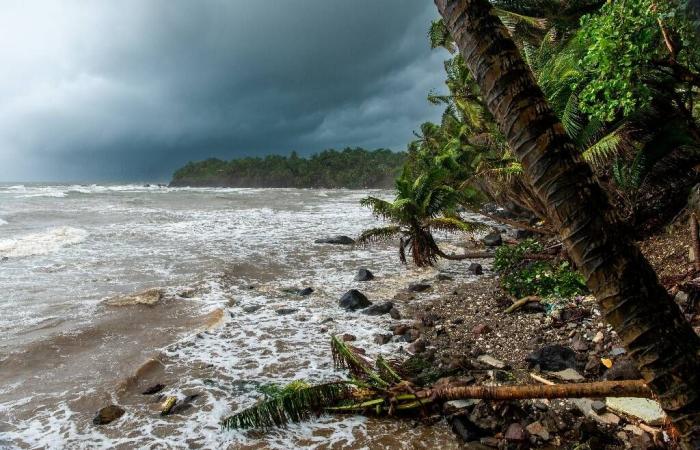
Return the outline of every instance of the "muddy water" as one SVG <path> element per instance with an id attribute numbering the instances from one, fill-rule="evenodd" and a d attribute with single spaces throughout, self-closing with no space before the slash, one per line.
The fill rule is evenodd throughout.
<path id="1" fill-rule="evenodd" d="M 370 249 L 312 244 L 315 238 L 338 234 L 354 235 L 378 222 L 357 203 L 367 192 L 334 190 L 178 189 L 132 186 L 0 186 L 0 346 L 0 448 L 452 448 L 457 445 L 444 424 L 432 426 L 357 417 L 324 417 L 269 433 L 221 431 L 217 423 L 227 415 L 254 403 L 261 396 L 257 388 L 263 383 L 285 383 L 301 378 L 315 382 L 335 380 L 345 375 L 332 369 L 328 334 L 351 332 L 371 356 L 396 352 L 400 344 L 374 345 L 371 335 L 387 330 L 391 319 L 344 312 L 337 307 L 337 298 L 350 288 L 360 288 L 373 301 L 389 300 L 411 281 L 434 278 L 435 270 L 421 271 L 399 266 L 392 245 Z M 198 395 L 188 410 L 165 418 L 158 415 L 158 397 L 139 394 L 154 383 L 166 384 L 163 395 Z M 155 287 L 162 288 L 162 299 L 154 305 L 109 306 L 105 300 Z M 126 415 L 110 425 L 97 427 L 90 422 L 96 411 L 111 402 L 125 407 Z M 369 283 L 353 282 L 354 271 L 362 266 L 371 268 L 379 278 Z M 457 263 L 441 268 L 452 272 L 458 281 L 466 281 L 464 265 Z M 307 298 L 288 293 L 287 289 L 311 286 L 316 291 Z M 291 314 L 278 314 L 280 308 L 294 308 Z M 391 192 L 372 192 L 388 198 Z"/>

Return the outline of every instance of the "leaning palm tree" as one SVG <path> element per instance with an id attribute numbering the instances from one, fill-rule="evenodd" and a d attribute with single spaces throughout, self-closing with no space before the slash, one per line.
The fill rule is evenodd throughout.
<path id="1" fill-rule="evenodd" d="M 647 384 L 658 398 L 682 438 L 683 449 L 700 448 L 700 340 L 659 281 L 651 266 L 638 249 L 614 222 L 606 196 L 546 99 L 504 25 L 494 13 L 488 0 L 435 0 L 436 5 L 478 85 L 484 100 L 506 138 L 536 194 L 547 207 L 547 216 L 560 235 L 571 258 L 585 277 L 589 288 L 597 298 L 607 320 L 622 340 Z"/>
<path id="2" fill-rule="evenodd" d="M 406 250 L 409 250 L 414 263 L 417 267 L 433 266 L 439 256 L 450 257 L 439 249 L 431 233 L 435 230 L 450 232 L 473 232 L 483 225 L 462 220 L 456 213 L 454 209 L 460 197 L 460 192 L 444 184 L 445 171 L 439 167 L 435 167 L 412 179 L 406 170 L 396 181 L 397 196 L 393 202 L 370 196 L 361 200 L 362 205 L 371 208 L 375 215 L 392 223 L 392 225 L 365 230 L 356 241 L 361 244 L 366 244 L 399 238 L 399 254 L 401 262 L 406 264 Z"/>

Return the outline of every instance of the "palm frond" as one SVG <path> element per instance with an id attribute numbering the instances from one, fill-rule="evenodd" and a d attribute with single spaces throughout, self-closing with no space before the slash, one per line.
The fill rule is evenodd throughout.
<path id="1" fill-rule="evenodd" d="M 224 429 L 238 429 L 280 427 L 290 422 L 298 422 L 309 419 L 312 415 L 321 413 L 324 408 L 350 398 L 353 384 L 347 381 L 340 381 L 313 386 L 303 383 L 296 382 L 296 387 L 289 389 L 283 389 L 281 394 L 223 419 L 220 426 Z"/>
<path id="2" fill-rule="evenodd" d="M 387 219 L 392 219 L 394 216 L 394 205 L 390 202 L 385 200 L 370 196 L 360 199 L 360 204 L 361 206 L 370 208 L 375 216 L 381 217 Z"/>
<path id="3" fill-rule="evenodd" d="M 366 245 L 374 243 L 385 242 L 393 238 L 398 234 L 400 234 L 402 230 L 400 226 L 389 226 L 385 227 L 381 227 L 369 229 L 362 232 L 360 236 L 356 239 L 356 243 L 359 244 Z"/>
<path id="4" fill-rule="evenodd" d="M 347 369 L 354 378 L 367 381 L 371 385 L 384 388 L 391 383 L 385 380 L 371 367 L 371 363 L 357 351 L 343 342 L 335 336 L 331 336 L 331 346 L 334 365 L 335 369 Z"/>
<path id="5" fill-rule="evenodd" d="M 596 142 L 583 151 L 581 155 L 583 159 L 595 168 L 599 168 L 605 165 L 613 158 L 617 157 L 624 149 L 624 137 L 623 137 L 620 128 L 604 136 Z"/>
<path id="6" fill-rule="evenodd" d="M 376 362 L 376 366 L 382 378 L 387 380 L 391 380 L 391 382 L 400 383 L 402 379 L 383 357 L 379 356 Z"/>

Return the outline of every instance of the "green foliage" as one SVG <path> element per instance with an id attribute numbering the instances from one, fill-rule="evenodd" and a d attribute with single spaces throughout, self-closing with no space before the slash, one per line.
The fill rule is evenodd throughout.
<path id="1" fill-rule="evenodd" d="M 347 148 L 341 151 L 327 150 L 307 158 L 300 158 L 294 151 L 289 157 L 274 155 L 263 157 L 250 157 L 226 161 L 215 159 L 189 163 L 176 171 L 171 184 L 178 186 L 272 187 L 317 188 L 382 188 L 391 187 L 407 158 L 406 153 L 399 153 L 384 149 L 370 151 L 358 148 Z"/>
<path id="2" fill-rule="evenodd" d="M 533 240 L 527 240 L 515 246 L 502 246 L 497 250 L 494 261 L 494 269 L 499 272 L 501 287 L 506 291 L 517 298 L 521 298 L 530 295 L 545 297 L 567 298 L 588 292 L 582 276 L 571 268 L 568 262 L 556 264 L 549 261 L 538 261 L 525 260 L 524 255 L 531 253 L 537 253 L 543 250 L 542 245 Z"/>

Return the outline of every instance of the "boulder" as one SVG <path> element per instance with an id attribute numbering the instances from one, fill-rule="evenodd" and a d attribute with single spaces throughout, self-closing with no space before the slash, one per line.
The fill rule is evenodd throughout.
<path id="1" fill-rule="evenodd" d="M 411 354 L 416 354 L 425 352 L 427 346 L 425 340 L 423 339 L 419 339 L 411 343 L 407 348 L 408 352 L 413 353 Z"/>
<path id="2" fill-rule="evenodd" d="M 539 369 L 543 371 L 554 371 L 554 372 L 576 367 L 576 354 L 572 349 L 558 344 L 544 346 L 525 357 L 531 368 L 539 365 Z"/>
<path id="3" fill-rule="evenodd" d="M 297 294 L 300 296 L 306 296 L 311 295 L 314 291 L 314 289 L 310 287 L 306 287 L 298 291 Z"/>
<path id="4" fill-rule="evenodd" d="M 401 315 L 399 311 L 396 307 L 393 307 L 389 312 L 390 317 L 395 320 L 399 320 L 401 319 Z"/>
<path id="5" fill-rule="evenodd" d="M 158 383 L 149 387 L 141 393 L 143 394 L 141 395 L 151 395 L 159 392 L 163 389 L 164 389 L 165 385 L 163 384 Z"/>
<path id="6" fill-rule="evenodd" d="M 187 395 L 183 400 L 179 401 L 172 407 L 168 413 L 168 415 L 179 414 L 191 408 L 192 403 L 195 399 L 199 397 L 199 394 Z"/>
<path id="7" fill-rule="evenodd" d="M 503 242 L 502 237 L 500 232 L 495 231 L 488 234 L 481 239 L 482 243 L 487 246 L 490 247 L 500 246 Z"/>
<path id="8" fill-rule="evenodd" d="M 472 262 L 467 269 L 469 273 L 476 275 L 481 275 L 483 274 L 483 270 L 482 265 L 478 263 Z"/>
<path id="9" fill-rule="evenodd" d="M 416 282 L 414 283 L 410 283 L 407 289 L 410 292 L 422 292 L 427 290 L 431 287 L 430 285 L 425 283 Z"/>
<path id="10" fill-rule="evenodd" d="M 386 334 L 375 334 L 373 340 L 374 338 L 374 343 L 378 344 L 379 345 L 383 345 L 391 341 L 392 337 L 392 334 L 388 333 Z"/>
<path id="11" fill-rule="evenodd" d="M 361 282 L 374 280 L 373 279 L 375 278 L 372 272 L 369 270 L 365 268 L 362 268 L 358 269 L 357 273 L 354 278 L 354 281 L 361 281 Z"/>
<path id="12" fill-rule="evenodd" d="M 392 310 L 394 306 L 392 302 L 387 301 L 382 303 L 375 304 L 364 309 L 360 312 L 363 314 L 374 316 L 388 314 Z"/>
<path id="13" fill-rule="evenodd" d="M 393 327 L 392 331 L 394 335 L 400 335 L 400 336 L 404 335 L 409 331 L 410 327 L 406 325 L 400 324 Z"/>
<path id="14" fill-rule="evenodd" d="M 287 315 L 292 314 L 298 311 L 298 309 L 296 308 L 280 308 L 276 310 L 275 309 L 276 314 L 281 315 Z"/>
<path id="15" fill-rule="evenodd" d="M 421 333 L 418 329 L 414 328 L 409 328 L 402 336 L 401 341 L 409 343 L 413 342 L 419 338 Z"/>
<path id="16" fill-rule="evenodd" d="M 352 289 L 347 292 L 343 295 L 339 301 L 339 306 L 344 309 L 350 311 L 355 311 L 359 309 L 365 308 L 373 304 L 367 299 L 367 297 L 358 290 Z"/>
<path id="17" fill-rule="evenodd" d="M 125 413 L 124 409 L 116 405 L 110 405 L 100 409 L 96 415 L 93 419 L 93 424 L 97 425 L 101 425 L 108 424 L 121 417 Z"/>
<path id="18" fill-rule="evenodd" d="M 333 236 L 324 238 L 316 239 L 313 243 L 321 244 L 344 245 L 354 245 L 354 240 L 347 236 L 342 235 Z"/>
<path id="19" fill-rule="evenodd" d="M 358 338 L 354 335 L 347 333 L 346 333 L 342 335 L 341 338 L 344 342 L 356 341 L 357 339 Z"/>

